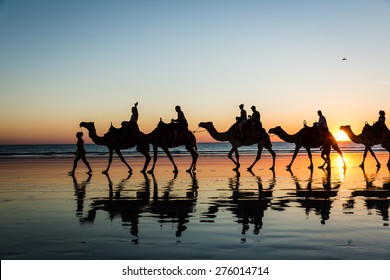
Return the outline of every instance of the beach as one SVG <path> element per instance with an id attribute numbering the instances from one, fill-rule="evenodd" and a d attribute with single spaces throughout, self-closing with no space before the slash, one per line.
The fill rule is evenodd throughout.
<path id="1" fill-rule="evenodd" d="M 245 154 L 240 157 L 241 167 L 239 172 L 232 171 L 233 163 L 224 155 L 201 155 L 198 160 L 196 173 L 190 174 L 185 171 L 191 164 L 191 157 L 185 153 L 173 156 L 180 172 L 174 175 L 172 165 L 164 154 L 159 157 L 153 175 L 140 173 L 144 159 L 139 156 L 126 156 L 133 170 L 131 175 L 116 156 L 108 175 L 100 173 L 107 167 L 107 156 L 94 156 L 89 159 L 94 174 L 86 174 L 87 170 L 81 160 L 74 176 L 68 175 L 73 163 L 73 157 L 0 157 L 1 227 L 0 236 L 1 244 L 0 255 L 2 260 L 89 259 L 93 260 L 106 259 L 120 260 L 125 259 L 222 259 L 321 260 L 345 259 L 350 260 L 373 259 L 390 260 L 390 231 L 389 222 L 390 174 L 387 167 L 388 153 L 383 151 L 376 154 L 383 167 L 377 169 L 371 156 L 367 156 L 365 169 L 360 168 L 362 153 L 352 152 L 343 153 L 348 168 L 344 171 L 338 154 L 331 153 L 331 167 L 329 171 L 316 168 L 323 163 L 319 153 L 313 154 L 314 170 L 308 169 L 309 161 L 306 153 L 299 153 L 290 171 L 285 169 L 291 159 L 291 153 L 277 154 L 275 170 L 270 170 L 272 159 L 267 151 L 250 173 L 246 169 L 254 161 L 255 154 Z"/>

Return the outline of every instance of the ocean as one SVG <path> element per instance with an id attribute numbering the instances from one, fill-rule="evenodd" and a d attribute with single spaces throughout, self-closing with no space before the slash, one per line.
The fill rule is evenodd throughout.
<path id="1" fill-rule="evenodd" d="M 77 149 L 75 144 L 43 144 L 39 145 L 35 144 L 33 145 L 0 145 L 0 157 L 73 157 L 76 150 Z M 227 142 L 212 142 L 208 143 L 197 143 L 199 155 L 225 155 L 230 151 L 231 145 Z M 108 156 L 109 151 L 107 147 L 94 144 L 85 144 L 88 157 Z M 272 142 L 273 150 L 278 154 L 284 154 L 293 153 L 295 148 L 294 144 L 282 142 Z M 364 145 L 347 142 L 338 142 L 340 149 L 344 152 L 356 152 L 360 153 L 364 151 Z M 257 150 L 256 144 L 251 146 L 244 146 L 239 148 L 240 154 L 256 154 Z M 176 148 L 171 148 L 170 150 L 173 155 L 183 154 L 183 155 L 188 153 L 183 145 Z M 138 156 L 142 155 L 133 148 L 130 149 L 122 150 L 122 155 Z M 384 151 L 384 149 L 379 145 L 373 147 L 373 151 Z M 312 149 L 312 153 L 320 153 L 320 148 Z M 306 153 L 305 149 L 301 148 L 300 153 Z M 268 153 L 268 151 L 264 148 L 263 153 Z M 159 150 L 159 153 L 164 154 L 163 150 Z M 333 149 L 332 152 L 336 152 Z"/>

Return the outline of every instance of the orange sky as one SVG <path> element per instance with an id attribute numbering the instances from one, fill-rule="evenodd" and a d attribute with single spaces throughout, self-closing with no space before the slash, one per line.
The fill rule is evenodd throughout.
<path id="1" fill-rule="evenodd" d="M 244 103 L 249 114 L 251 105 L 255 105 L 262 115 L 262 122 L 266 129 L 279 125 L 290 133 L 295 133 L 301 128 L 305 119 L 309 125 L 318 120 L 317 110 L 322 110 L 333 133 L 337 132 L 340 125 L 350 124 L 356 133 L 360 132 L 365 123 L 377 121 L 379 109 L 387 112 L 390 103 L 389 48 L 390 5 L 385 1 L 298 1 L 245 1 L 235 2 L 217 1 L 155 2 L 149 6 L 143 1 L 127 1 L 112 3 L 105 1 L 66 1 L 49 5 L 44 0 L 22 3 L 6 0 L 0 7 L 0 96 L 0 144 L 45 143 L 73 143 L 81 121 L 95 121 L 99 134 L 104 134 L 112 123 L 116 126 L 129 119 L 133 103 L 139 101 L 139 127 L 146 133 L 152 131 L 161 117 L 167 122 L 176 116 L 175 105 L 181 106 L 189 122 L 190 130 L 196 130 L 200 121 L 213 121 L 218 130 L 227 130 L 239 113 L 238 105 Z M 208 133 L 196 133 L 198 141 L 211 141 Z"/>

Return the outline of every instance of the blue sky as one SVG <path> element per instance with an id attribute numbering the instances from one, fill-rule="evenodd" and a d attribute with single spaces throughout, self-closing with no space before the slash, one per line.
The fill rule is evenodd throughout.
<path id="1" fill-rule="evenodd" d="M 390 2 L 376 0 L 304 1 L 57 1 L 4 0 L 0 2 L 0 132 L 0 143 L 23 143 L 72 142 L 80 121 L 95 121 L 99 132 L 105 133 L 111 122 L 117 126 L 130 116 L 130 109 L 134 102 L 139 101 L 141 131 L 150 132 L 161 117 L 167 122 L 175 116 L 174 105 L 181 105 L 193 130 L 200 121 L 213 121 L 220 130 L 228 128 L 239 113 L 238 105 L 244 103 L 249 112 L 251 104 L 259 108 L 266 128 L 281 125 L 293 133 L 301 128 L 304 119 L 310 123 L 317 120 L 316 110 L 322 109 L 333 132 L 342 124 L 350 124 L 359 132 L 365 121 L 374 122 L 380 109 L 388 111 L 390 87 Z"/>

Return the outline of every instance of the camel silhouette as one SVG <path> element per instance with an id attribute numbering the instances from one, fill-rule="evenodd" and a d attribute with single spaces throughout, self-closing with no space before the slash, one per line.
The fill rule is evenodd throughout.
<path id="1" fill-rule="evenodd" d="M 227 141 L 233 146 L 228 154 L 228 158 L 231 159 L 236 166 L 233 170 L 238 171 L 240 166 L 239 159 L 238 147 L 242 146 L 246 146 L 250 145 L 257 144 L 257 155 L 254 161 L 251 166 L 246 169 L 249 171 L 251 171 L 253 167 L 261 157 L 262 149 L 265 147 L 271 154 L 273 159 L 273 163 L 270 169 L 274 171 L 275 164 L 275 160 L 276 154 L 272 149 L 272 145 L 268 133 L 262 128 L 258 135 L 258 131 L 252 132 L 250 126 L 250 121 L 243 128 L 243 139 L 241 136 L 237 123 L 232 125 L 226 132 L 221 133 L 216 130 L 212 122 L 199 122 L 199 127 L 205 128 L 214 139 L 222 142 Z M 234 151 L 236 160 L 232 157 Z"/>
<path id="2" fill-rule="evenodd" d="M 310 164 L 309 168 L 312 169 L 313 165 L 311 151 L 310 149 L 320 147 L 325 145 L 325 146 L 321 155 L 325 161 L 329 161 L 330 155 L 330 145 L 342 158 L 345 170 L 346 165 L 341 151 L 338 146 L 337 142 L 331 133 L 329 132 L 327 137 L 321 136 L 319 132 L 318 127 L 310 127 L 306 126 L 299 131 L 295 134 L 291 135 L 286 132 L 279 126 L 270 129 L 268 132 L 276 135 L 284 141 L 290 143 L 295 143 L 295 150 L 290 164 L 286 166 L 289 170 L 290 169 L 295 159 L 300 148 L 303 147 L 307 150 L 308 156 L 310 160 Z M 325 164 L 319 167 L 323 168 Z"/>
<path id="3" fill-rule="evenodd" d="M 190 167 L 186 172 L 192 172 L 196 170 L 196 162 L 198 157 L 196 139 L 192 132 L 186 129 L 175 131 L 173 123 L 164 123 L 160 118 L 160 121 L 155 129 L 150 133 L 145 136 L 147 140 L 153 147 L 153 163 L 152 168 L 147 172 L 151 174 L 154 172 L 155 165 L 158 157 L 158 149 L 159 147 L 165 152 L 169 159 L 172 163 L 174 168 L 173 172 L 177 174 L 178 170 L 177 167 L 169 150 L 169 148 L 177 147 L 184 145 L 191 154 L 192 158 L 192 162 Z"/>
<path id="4" fill-rule="evenodd" d="M 363 129 L 361 134 L 357 135 L 353 132 L 350 125 L 341 126 L 340 129 L 345 132 L 352 142 L 359 144 L 364 144 L 365 148 L 363 156 L 363 161 L 359 166 L 364 169 L 364 164 L 368 150 L 376 161 L 376 167 L 380 167 L 381 165 L 371 147 L 375 145 L 381 144 L 383 148 L 385 148 L 389 153 L 389 159 L 387 165 L 390 166 L 390 132 L 386 126 L 383 133 L 379 133 L 375 132 L 373 128 L 367 123 Z"/>
<path id="5" fill-rule="evenodd" d="M 143 168 L 140 172 L 145 172 L 148 165 L 151 159 L 149 152 L 149 145 L 146 139 L 146 135 L 140 131 L 137 124 L 130 124 L 128 125 L 126 133 L 124 133 L 124 125 L 120 129 L 116 128 L 111 125 L 109 131 L 103 136 L 97 136 L 96 130 L 94 122 L 81 122 L 79 127 L 83 127 L 87 129 L 89 133 L 89 136 L 95 144 L 107 146 L 109 149 L 109 160 L 107 168 L 101 173 L 108 173 L 112 160 L 114 151 L 116 152 L 121 160 L 128 168 L 130 173 L 132 172 L 132 168 L 130 166 L 126 161 L 123 156 L 120 150 L 131 148 L 136 146 L 137 151 L 145 156 L 145 163 Z"/>

